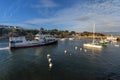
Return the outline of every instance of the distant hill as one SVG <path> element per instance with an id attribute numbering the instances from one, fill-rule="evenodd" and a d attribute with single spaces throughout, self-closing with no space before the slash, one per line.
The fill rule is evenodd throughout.
<path id="1" fill-rule="evenodd" d="M 0 28 L 12 28 L 21 29 L 23 28 L 19 26 L 15 26 L 5 25 L 0 25 Z"/>
<path id="2" fill-rule="evenodd" d="M 120 36 L 120 32 L 101 32 L 101 33 L 109 35 L 118 36 Z"/>
<path id="3" fill-rule="evenodd" d="M 17 26 L 2 25 L 0 25 L 0 37 L 8 38 L 10 36 L 14 36 L 12 35 L 19 36 L 26 36 L 30 35 L 34 36 L 40 31 L 44 34 L 51 34 L 55 36 L 55 37 L 62 38 L 68 38 L 72 37 L 77 38 L 83 37 L 84 38 L 92 38 L 93 36 L 93 32 L 87 32 L 87 31 L 76 33 L 78 32 L 73 31 L 63 30 L 53 29 L 49 30 L 42 28 L 40 30 L 36 29 L 25 29 L 21 27 Z M 102 38 L 106 37 L 106 35 L 101 33 L 95 33 L 96 38 L 101 38 L 104 37 Z"/>

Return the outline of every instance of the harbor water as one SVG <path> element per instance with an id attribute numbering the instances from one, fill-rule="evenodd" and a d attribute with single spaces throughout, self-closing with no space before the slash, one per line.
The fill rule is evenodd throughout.
<path id="1" fill-rule="evenodd" d="M 8 40 L 1 40 L 0 43 L 0 80 L 120 80 L 120 46 L 114 46 L 116 45 L 120 45 L 120 43 L 119 42 L 113 43 L 109 43 L 107 47 L 105 47 L 102 49 L 88 49 L 83 47 L 83 43 L 88 42 L 90 42 L 90 40 L 86 39 L 81 39 L 77 40 L 71 40 L 59 41 L 58 44 L 55 44 L 47 46 L 43 46 L 31 48 L 18 49 L 10 51 L 8 45 Z M 49 54 L 50 54 L 52 66 L 50 68 L 49 66 L 49 62 L 47 56 Z"/>

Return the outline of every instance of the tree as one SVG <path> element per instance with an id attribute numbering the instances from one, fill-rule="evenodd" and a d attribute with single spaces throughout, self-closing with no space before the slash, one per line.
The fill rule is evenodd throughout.
<path id="1" fill-rule="evenodd" d="M 76 32 L 74 31 L 72 31 L 68 34 L 71 35 L 76 34 Z"/>

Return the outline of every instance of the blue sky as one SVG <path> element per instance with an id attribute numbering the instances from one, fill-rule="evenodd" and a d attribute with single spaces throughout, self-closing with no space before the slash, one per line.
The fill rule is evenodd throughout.
<path id="1" fill-rule="evenodd" d="M 73 30 L 78 32 L 81 31 L 92 31 L 93 24 L 95 23 L 96 25 L 96 31 L 105 32 L 120 32 L 120 0 L 1 0 L 0 5 L 0 24 L 8 25 L 12 25 L 21 26 L 25 28 L 29 28 L 38 29 L 42 27 L 46 29 L 54 29 L 54 28 L 62 30 L 68 30 L 72 31 Z"/>

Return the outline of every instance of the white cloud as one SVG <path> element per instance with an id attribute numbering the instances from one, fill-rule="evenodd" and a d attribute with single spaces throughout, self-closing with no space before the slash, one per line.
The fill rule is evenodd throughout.
<path id="1" fill-rule="evenodd" d="M 54 14 L 54 16 L 49 17 L 51 18 L 47 18 L 41 19 L 43 18 L 37 18 L 32 20 L 26 21 L 26 23 L 39 24 L 46 24 L 51 25 L 49 24 L 56 25 L 61 25 L 61 24 L 66 26 L 67 25 L 71 25 L 69 29 L 73 29 L 77 31 L 79 30 L 77 29 L 82 30 L 90 30 L 91 27 L 93 23 L 96 23 L 99 30 L 104 31 L 106 29 L 111 30 L 109 31 L 116 30 L 120 30 L 120 22 L 119 24 L 120 20 L 120 14 L 119 16 L 120 10 L 120 0 L 111 0 L 105 1 L 101 3 L 97 2 L 99 0 L 95 0 L 97 1 L 92 3 L 87 2 L 82 4 L 77 3 L 73 6 L 72 6 L 69 8 L 65 8 L 58 11 Z M 40 6 L 47 7 L 54 7 L 58 5 L 56 4 L 50 0 L 41 0 L 44 1 L 40 3 L 44 4 Z M 48 13 L 49 15 L 49 12 Z"/>
<path id="2" fill-rule="evenodd" d="M 55 1 L 49 0 L 39 0 L 39 3 L 35 6 L 39 8 L 39 7 L 46 8 L 50 8 L 57 7 L 59 5 L 54 2 Z"/>

